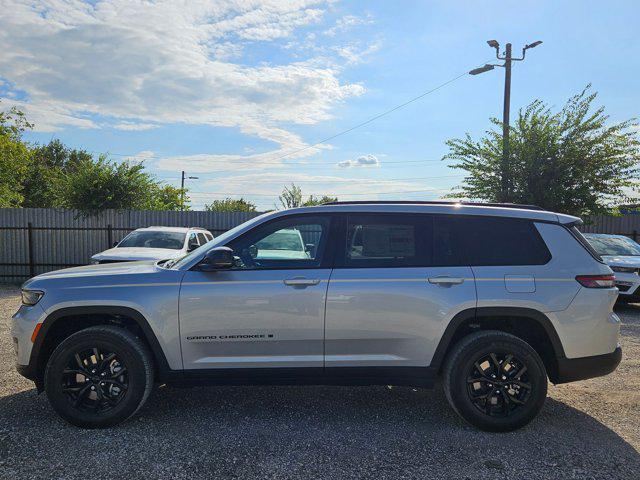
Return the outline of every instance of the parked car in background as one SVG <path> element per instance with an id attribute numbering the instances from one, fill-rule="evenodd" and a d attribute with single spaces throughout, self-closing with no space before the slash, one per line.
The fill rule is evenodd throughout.
<path id="1" fill-rule="evenodd" d="M 584 235 L 595 250 L 610 267 L 615 273 L 616 280 L 615 283 L 619 290 L 619 295 L 618 300 L 623 301 L 640 301 L 640 274 L 640 244 L 625 236 L 605 234 L 585 233 Z"/>
<path id="2" fill-rule="evenodd" d="M 213 236 L 209 231 L 198 227 L 188 228 L 154 226 L 135 230 L 118 242 L 112 248 L 96 254 L 91 257 L 91 264 L 100 264 L 129 261 L 148 260 L 166 260 L 181 257 L 212 240 Z"/>

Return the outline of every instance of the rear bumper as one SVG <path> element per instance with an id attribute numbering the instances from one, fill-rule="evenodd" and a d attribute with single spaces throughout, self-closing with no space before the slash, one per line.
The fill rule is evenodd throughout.
<path id="1" fill-rule="evenodd" d="M 622 358 L 622 348 L 618 345 L 616 349 L 611 353 L 601 355 L 571 359 L 565 358 L 558 358 L 558 375 L 552 382 L 556 384 L 565 383 L 597 377 L 606 375 L 614 371 L 620 363 Z"/>

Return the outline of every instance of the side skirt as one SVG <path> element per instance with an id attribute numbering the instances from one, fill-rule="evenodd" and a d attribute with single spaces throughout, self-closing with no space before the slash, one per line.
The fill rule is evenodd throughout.
<path id="1" fill-rule="evenodd" d="M 220 385 L 332 385 L 355 386 L 382 385 L 409 386 L 427 388 L 432 388 L 437 375 L 437 370 L 427 367 L 338 367 L 322 368 L 304 367 L 306 368 L 222 369 L 201 369 L 177 371 L 173 370 L 162 375 L 163 382 L 175 386 Z"/>

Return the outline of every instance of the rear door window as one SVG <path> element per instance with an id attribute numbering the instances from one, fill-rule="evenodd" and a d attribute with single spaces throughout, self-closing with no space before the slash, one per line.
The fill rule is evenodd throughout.
<path id="1" fill-rule="evenodd" d="M 352 215 L 348 217 L 346 241 L 344 256 L 344 266 L 349 267 L 410 267 L 425 266 L 431 264 L 431 218 L 423 215 Z"/>

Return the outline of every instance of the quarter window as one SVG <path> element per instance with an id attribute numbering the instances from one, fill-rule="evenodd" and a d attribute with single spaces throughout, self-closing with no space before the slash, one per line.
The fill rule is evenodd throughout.
<path id="1" fill-rule="evenodd" d="M 463 217 L 458 220 L 460 227 L 460 235 L 463 241 L 467 260 L 471 266 L 532 265 L 544 265 L 551 259 L 551 255 L 534 224 L 529 220 L 499 217 L 478 217 Z"/>

